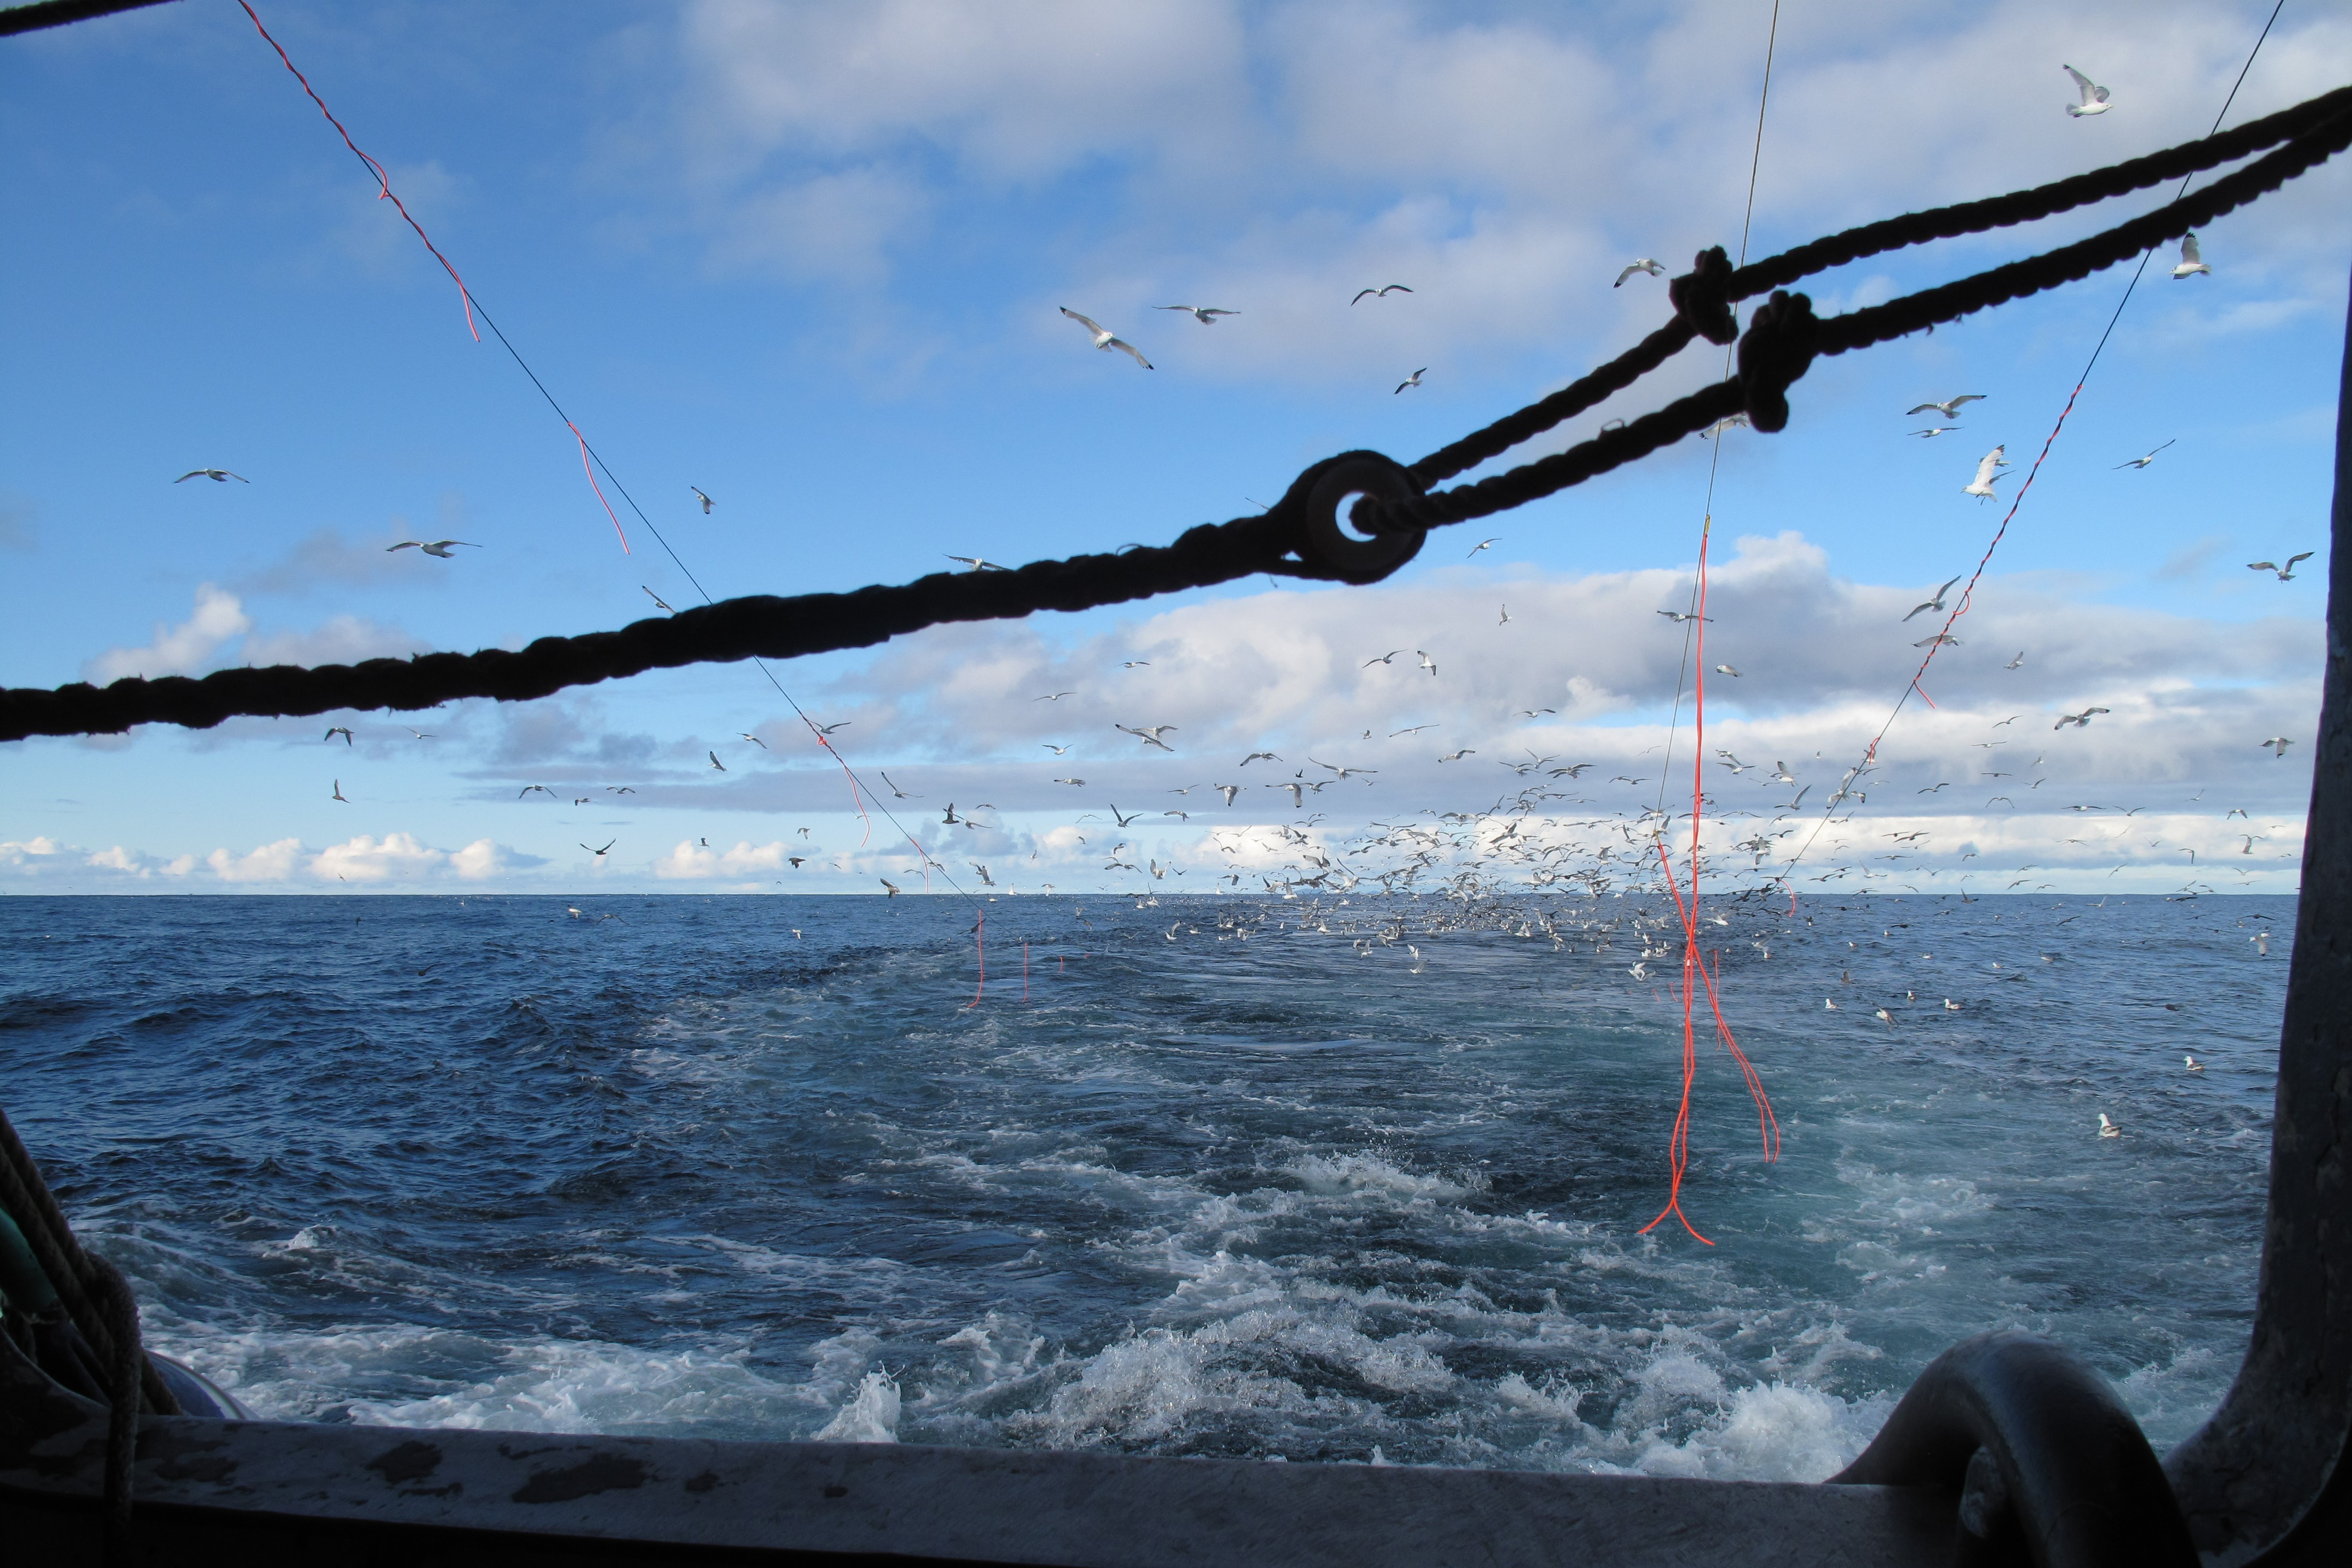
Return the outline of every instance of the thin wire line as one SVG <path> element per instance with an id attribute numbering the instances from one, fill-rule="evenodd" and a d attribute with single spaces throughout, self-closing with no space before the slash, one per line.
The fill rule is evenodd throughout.
<path id="1" fill-rule="evenodd" d="M 1751 169 L 1741 232 L 1738 265 L 1744 268 L 1748 248 L 1760 158 L 1761 143 L 1777 42 L 1777 24 L 1780 0 L 1774 0 L 1756 131 L 1751 153 Z M 1694 637 L 1701 625 L 1694 618 L 1684 621 L 1685 637 L 1661 777 L 1656 812 L 1663 817 L 1663 801 L 1672 772 L 1675 742 L 1678 734 L 1679 711 L 1686 683 L 1690 679 Z M 1711 527 L 1712 502 L 1726 428 L 1719 426 L 1715 432 L 1703 517 L 1701 549 L 1703 556 Z M 1736 342 L 1726 347 L 1724 379 L 1729 379 Z M 1696 576 L 1692 591 L 1693 615 L 1700 590 Z M 1703 649 L 1703 636 L 1697 640 Z"/>
<path id="2" fill-rule="evenodd" d="M 2152 245 L 2145 252 L 2053 427 L 1956 605 L 1857 765 L 1831 801 L 1804 843 L 1773 879 L 1786 886 L 1788 875 L 1801 863 L 1847 794 L 1875 763 L 1877 750 L 1914 692 L 1927 698 L 1919 683 L 1958 619 L 1970 609 L 1974 589 L 2004 537 L 2095 366 L 2158 247 Z M 2217 133 L 2285 2 L 2278 0 L 2206 137 Z M 2179 203 L 2195 175 L 2186 175 L 2168 205 Z"/>
<path id="3" fill-rule="evenodd" d="M 390 199 L 431 254 L 439 260 L 460 290 L 470 332 L 479 341 L 472 323 L 478 316 L 578 442 L 584 459 L 592 459 L 708 605 L 717 602 L 597 451 L 459 275 L 394 194 L 382 164 L 361 148 L 263 24 L 250 4 L 238 0 L 241 7 L 309 97 L 380 185 L 380 199 Z M 765 664 L 755 657 L 752 662 L 853 782 L 853 798 L 862 817 L 865 809 L 856 794 L 863 782 Z M 937 863 L 867 784 L 864 791 L 919 854 L 927 887 L 934 866 L 953 891 L 980 908 L 979 900 L 961 888 L 941 862 Z M 625 533 L 613 518 L 625 553 L 628 550 Z M 598 489 L 598 498 L 610 515 L 612 510 Z M 593 489 L 596 489 L 593 472 L 588 475 Z"/>

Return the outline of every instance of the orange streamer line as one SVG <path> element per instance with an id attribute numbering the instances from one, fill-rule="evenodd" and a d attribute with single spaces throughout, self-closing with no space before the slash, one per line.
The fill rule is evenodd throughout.
<path id="1" fill-rule="evenodd" d="M 394 192 L 382 164 L 356 145 L 346 128 L 334 116 L 274 37 L 268 31 L 250 5 L 239 0 L 240 5 L 260 35 L 265 39 L 352 152 L 363 162 L 380 183 L 379 200 L 389 199 L 436 259 L 440 262 L 459 289 L 468 330 L 477 342 L 481 342 L 472 316 L 470 294 L 455 268 L 438 249 Z"/>
<path id="2" fill-rule="evenodd" d="M 584 473 L 599 500 L 604 506 L 612 521 L 625 553 L 632 553 L 625 531 L 596 481 L 584 439 L 574 424 L 567 419 L 566 424 L 579 443 Z"/>

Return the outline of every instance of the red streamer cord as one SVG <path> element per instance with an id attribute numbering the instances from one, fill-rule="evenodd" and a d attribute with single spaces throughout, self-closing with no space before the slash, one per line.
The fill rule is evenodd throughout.
<path id="1" fill-rule="evenodd" d="M 372 172 L 380 184 L 379 200 L 391 200 L 402 216 L 459 288 L 468 330 L 478 343 L 481 341 L 474 323 L 469 292 L 454 267 L 437 248 L 394 192 L 382 164 L 356 145 L 346 128 L 335 117 L 261 22 L 250 5 L 239 0 L 240 5 L 257 30 L 349 148 Z"/>
<path id="2" fill-rule="evenodd" d="M 583 470 L 593 489 L 613 522 L 625 553 L 632 553 L 625 534 L 595 479 L 584 438 L 570 420 L 565 422 L 579 443 Z"/>

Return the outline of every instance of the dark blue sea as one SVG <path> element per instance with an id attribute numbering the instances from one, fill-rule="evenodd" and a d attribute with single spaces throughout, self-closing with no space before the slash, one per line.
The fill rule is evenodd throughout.
<path id="1" fill-rule="evenodd" d="M 1729 1023 L 1768 1089 L 1783 1142 L 1768 1163 L 1753 1101 L 1709 1029 L 1700 1033 L 1683 1207 L 1709 1247 L 1659 1213 L 1681 1080 L 1680 931 L 1635 898 L 1525 901 L 1008 898 L 987 906 L 984 995 L 970 904 L 913 898 L 16 898 L 0 900 L 0 1098 L 86 1240 L 126 1268 L 154 1343 L 270 1417 L 335 1423 L 870 1440 L 1818 1479 L 1858 1451 L 1923 1364 L 1961 1335 L 2006 1324 L 2058 1335 L 2111 1378 L 2160 1448 L 2193 1430 L 2233 1376 L 2250 1331 L 2292 899 L 1884 899 L 1711 906 L 1702 929 Z"/>

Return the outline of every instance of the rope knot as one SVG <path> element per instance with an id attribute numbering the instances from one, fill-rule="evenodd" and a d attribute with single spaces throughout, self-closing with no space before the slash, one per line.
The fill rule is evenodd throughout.
<path id="1" fill-rule="evenodd" d="M 1734 270 L 1725 249 L 1720 245 L 1697 253 L 1692 272 L 1669 280 L 1669 297 L 1679 317 L 1697 333 L 1711 342 L 1728 345 L 1738 334 L 1728 295 Z"/>
<path id="2" fill-rule="evenodd" d="M 1759 432 L 1778 432 L 1785 427 L 1790 414 L 1786 388 L 1807 373 L 1817 351 L 1819 323 L 1807 295 L 1777 290 L 1753 313 L 1738 350 L 1738 378 L 1749 423 Z"/>

